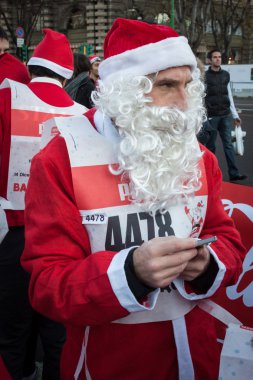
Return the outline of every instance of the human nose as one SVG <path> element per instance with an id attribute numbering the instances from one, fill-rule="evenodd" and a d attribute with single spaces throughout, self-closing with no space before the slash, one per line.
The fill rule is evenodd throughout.
<path id="1" fill-rule="evenodd" d="M 186 111 L 188 106 L 188 104 L 186 90 L 185 88 L 181 88 L 183 89 L 179 89 L 176 96 L 174 100 L 174 106 L 182 111 Z"/>

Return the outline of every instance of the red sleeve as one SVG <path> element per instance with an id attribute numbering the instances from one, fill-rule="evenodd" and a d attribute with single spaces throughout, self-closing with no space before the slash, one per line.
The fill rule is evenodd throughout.
<path id="1" fill-rule="evenodd" d="M 224 210 L 221 200 L 221 194 L 222 176 L 215 156 L 207 150 L 204 151 L 204 159 L 207 179 L 208 187 L 208 204 L 205 222 L 200 237 L 206 237 L 216 235 L 218 240 L 211 245 L 220 260 L 224 263 L 226 270 L 224 278 L 221 285 L 228 286 L 235 283 L 241 271 L 243 259 L 246 251 L 241 242 L 240 234 L 236 229 L 232 220 Z"/>
<path id="2" fill-rule="evenodd" d="M 32 161 L 30 178 L 26 195 L 25 227 L 26 233 L 26 243 L 22 261 L 23 266 L 31 273 L 30 296 L 34 308 L 53 319 L 65 322 L 71 321 L 71 324 L 78 326 L 101 324 L 126 316 L 128 312 L 120 305 L 112 290 L 107 274 L 107 270 L 116 252 L 100 252 L 90 255 L 90 247 L 88 235 L 82 223 L 74 198 L 69 159 L 64 139 L 58 136 L 53 139 Z"/>
<path id="3" fill-rule="evenodd" d="M 11 92 L 9 88 L 5 88 L 0 90 L 0 152 L 1 158 L 0 162 L 1 164 L 0 181 L 1 195 L 3 195 L 4 190 L 6 191 L 7 184 L 7 180 L 5 172 L 6 172 L 6 166 L 8 166 L 9 157 L 10 143 L 11 121 Z M 3 166 L 3 162 L 5 163 L 7 160 L 7 165 Z"/>
<path id="4" fill-rule="evenodd" d="M 0 196 L 6 198 L 7 192 L 8 170 L 9 166 L 9 162 L 11 134 L 11 92 L 10 88 L 5 88 L 0 90 Z M 12 226 L 24 226 L 24 215 L 23 211 L 6 210 L 6 214 L 9 227 Z"/>

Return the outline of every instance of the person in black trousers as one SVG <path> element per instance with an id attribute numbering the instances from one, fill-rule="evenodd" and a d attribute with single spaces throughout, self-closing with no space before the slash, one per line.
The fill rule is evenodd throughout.
<path id="1" fill-rule="evenodd" d="M 227 163 L 229 177 L 230 181 L 238 181 L 246 179 L 246 175 L 240 173 L 235 161 L 235 152 L 232 144 L 231 133 L 232 119 L 233 117 L 235 126 L 241 125 L 241 121 L 235 108 L 230 87 L 230 77 L 229 73 L 221 68 L 221 52 L 217 49 L 213 49 L 208 55 L 210 62 L 210 67 L 205 73 L 206 95 L 205 100 L 208 118 L 211 127 L 209 140 L 206 142 L 206 147 L 215 154 L 216 148 L 216 140 L 218 132 L 219 132 L 222 142 Z"/>

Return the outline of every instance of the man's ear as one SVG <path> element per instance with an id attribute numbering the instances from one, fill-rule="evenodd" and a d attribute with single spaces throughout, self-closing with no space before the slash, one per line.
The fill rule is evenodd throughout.
<path id="1" fill-rule="evenodd" d="M 67 79 L 64 79 L 62 83 L 62 86 L 65 87 L 67 82 Z"/>

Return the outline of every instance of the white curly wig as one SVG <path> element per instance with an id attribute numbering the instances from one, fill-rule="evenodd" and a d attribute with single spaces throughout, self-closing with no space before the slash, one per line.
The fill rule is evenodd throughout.
<path id="1" fill-rule="evenodd" d="M 117 176 L 121 172 L 124 180 L 125 175 L 130 178 L 130 198 L 132 202 L 136 203 L 143 209 L 150 212 L 163 212 L 176 203 L 184 201 L 201 187 L 201 172 L 198 164 L 201 157 L 201 153 L 196 139 L 196 135 L 200 129 L 205 118 L 205 110 L 203 106 L 204 88 L 199 78 L 199 70 L 195 69 L 192 73 L 192 80 L 187 86 L 186 90 L 187 94 L 188 106 L 187 111 L 182 111 L 176 108 L 160 107 L 152 105 L 152 99 L 148 95 L 152 89 L 156 74 L 150 77 L 142 76 L 133 76 L 121 77 L 117 75 L 105 84 L 100 82 L 98 91 L 93 94 L 93 100 L 97 108 L 103 113 L 109 116 L 115 123 L 122 138 L 118 152 L 119 168 L 116 172 L 111 166 L 110 171 Z"/>

